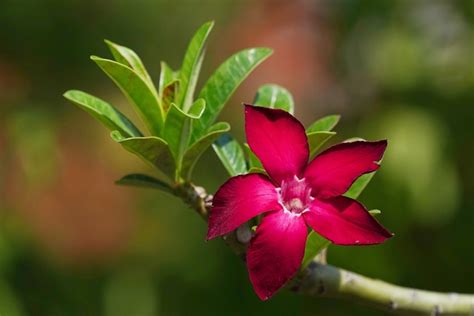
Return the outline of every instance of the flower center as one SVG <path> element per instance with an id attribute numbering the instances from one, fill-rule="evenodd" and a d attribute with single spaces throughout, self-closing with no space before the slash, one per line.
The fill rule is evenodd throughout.
<path id="1" fill-rule="evenodd" d="M 279 203 L 283 206 L 284 210 L 298 216 L 307 211 L 309 207 L 311 202 L 314 198 L 311 195 L 311 187 L 307 183 L 305 179 L 299 179 L 295 176 L 292 180 L 282 181 L 281 187 L 277 189 L 279 196 Z"/>

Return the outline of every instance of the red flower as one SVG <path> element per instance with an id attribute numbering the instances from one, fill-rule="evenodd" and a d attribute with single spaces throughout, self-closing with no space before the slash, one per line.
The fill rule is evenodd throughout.
<path id="1" fill-rule="evenodd" d="M 344 245 L 363 245 L 380 243 L 393 236 L 373 218 L 362 204 L 352 199 L 342 196 L 359 176 L 377 170 L 387 144 L 385 140 L 374 142 L 359 141 L 338 144 L 321 153 L 308 163 L 309 151 L 304 127 L 298 120 L 285 111 L 245 105 L 245 127 L 248 144 L 261 161 L 269 177 L 262 174 L 250 174 L 233 177 L 221 186 L 214 198 L 209 220 L 207 239 L 225 235 L 256 216 L 265 213 L 248 248 L 246 258 L 250 279 L 257 294 L 263 300 L 268 299 L 290 279 L 295 275 L 303 259 L 307 234 L 307 225 L 335 244 Z"/>

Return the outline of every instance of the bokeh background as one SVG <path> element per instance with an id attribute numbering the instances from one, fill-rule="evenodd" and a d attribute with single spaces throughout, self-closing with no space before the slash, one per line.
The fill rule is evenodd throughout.
<path id="1" fill-rule="evenodd" d="M 355 136 L 371 139 L 388 138 L 390 143 L 383 166 L 360 198 L 370 208 L 382 209 L 381 221 L 397 235 L 381 247 L 330 247 L 329 261 L 344 268 L 399 284 L 443 291 L 474 292 L 474 162 L 474 1 L 449 1 L 427 0 L 386 1 L 170 0 L 67 0 L 0 0 L 0 315 L 9 316 L 103 315 L 108 316 L 209 315 L 382 315 L 377 311 L 348 302 L 300 297 L 284 291 L 267 302 L 260 302 L 253 293 L 244 266 L 220 241 L 204 242 L 205 224 L 177 199 L 155 191 L 114 186 L 113 181 L 128 173 L 151 170 L 114 143 L 101 125 L 61 97 L 64 90 L 76 88 L 101 96 L 135 119 L 121 93 L 89 59 L 88 55 L 110 56 L 102 40 L 109 39 L 137 50 L 154 78 L 158 77 L 161 59 L 178 68 L 188 41 L 199 25 L 208 20 L 216 20 L 203 68 L 201 84 L 214 68 L 232 52 L 251 46 L 271 46 L 276 52 L 242 85 L 221 116 L 232 124 L 235 137 L 244 140 L 241 101 L 250 102 L 261 83 L 279 83 L 293 92 L 297 106 L 296 114 L 306 125 L 325 114 L 343 114 L 334 143 Z M 227 176 L 211 150 L 200 162 L 194 181 L 214 191 Z"/>

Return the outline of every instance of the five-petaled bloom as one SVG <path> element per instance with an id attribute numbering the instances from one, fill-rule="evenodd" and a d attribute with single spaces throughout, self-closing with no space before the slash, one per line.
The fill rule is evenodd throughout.
<path id="1" fill-rule="evenodd" d="M 213 200 L 213 206 L 210 213 L 207 240 L 227 234 L 252 218 L 265 213 L 247 250 L 246 261 L 251 282 L 260 299 L 265 300 L 270 297 L 295 275 L 303 259 L 308 229 L 307 225 L 324 237 L 337 245 L 356 245 L 379 244 L 393 235 L 379 224 L 360 203 L 352 199 L 342 196 L 359 176 L 377 170 L 387 144 L 385 140 L 373 142 L 359 141 L 338 144 L 321 153 L 308 163 L 309 149 L 304 127 L 295 117 L 285 111 L 249 105 L 245 105 L 245 131 L 249 146 L 259 159 L 269 176 L 256 173 L 232 177 L 220 187 Z"/>

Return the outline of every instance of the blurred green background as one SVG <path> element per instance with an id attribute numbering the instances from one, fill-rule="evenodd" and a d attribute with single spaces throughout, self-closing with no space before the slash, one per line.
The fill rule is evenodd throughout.
<path id="1" fill-rule="evenodd" d="M 260 302 L 250 287 L 245 267 L 221 241 L 204 242 L 206 226 L 180 201 L 159 192 L 114 186 L 114 180 L 130 172 L 151 171 L 110 139 L 107 131 L 89 116 L 61 98 L 64 91 L 75 87 L 106 99 L 135 119 L 121 94 L 89 59 L 89 55 L 109 56 L 102 39 L 109 39 L 138 51 L 154 79 L 159 75 L 159 62 L 164 59 L 177 69 L 187 44 L 195 29 L 208 19 L 217 21 L 204 64 L 202 80 L 233 51 L 252 46 L 269 46 L 276 52 L 245 82 L 224 111 L 222 119 L 232 123 L 235 137 L 244 140 L 241 101 L 250 102 L 259 85 L 270 82 L 281 84 L 293 92 L 297 105 L 296 114 L 306 125 L 324 114 L 343 114 L 335 142 L 354 136 L 370 139 L 389 138 L 389 146 L 383 165 L 360 199 L 370 208 L 382 209 L 381 222 L 397 235 L 384 245 L 368 247 L 330 247 L 329 262 L 366 275 L 409 286 L 445 291 L 474 292 L 474 162 L 474 1 L 342 1 L 135 0 L 60 1 L 56 0 L 1 0 L 0 9 L 0 315 L 7 316 L 104 315 L 108 316 L 197 315 L 379 315 L 383 313 L 347 302 L 303 297 L 284 291 L 267 302 Z M 200 162 L 194 181 L 214 192 L 227 176 L 210 150 Z"/>

